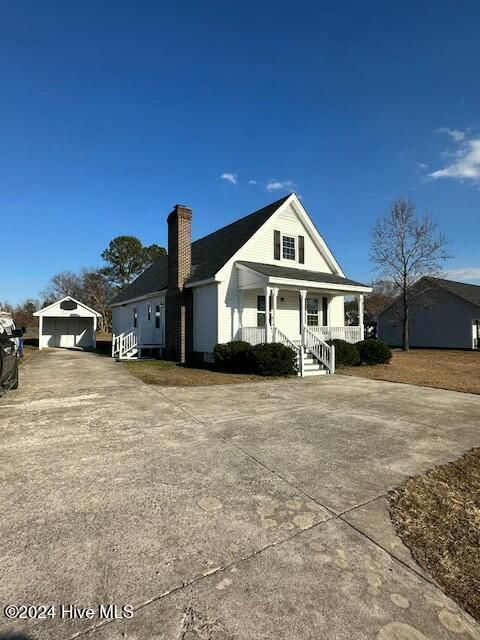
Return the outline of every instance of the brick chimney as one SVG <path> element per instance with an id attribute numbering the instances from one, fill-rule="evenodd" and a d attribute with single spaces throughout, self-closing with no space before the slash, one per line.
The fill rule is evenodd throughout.
<path id="1" fill-rule="evenodd" d="M 192 210 L 182 205 L 177 204 L 167 218 L 168 226 L 168 286 L 165 303 L 165 327 L 166 357 L 179 362 L 186 362 L 191 356 L 193 343 L 192 324 L 192 291 L 184 288 L 184 284 L 191 271 L 191 232 Z"/>

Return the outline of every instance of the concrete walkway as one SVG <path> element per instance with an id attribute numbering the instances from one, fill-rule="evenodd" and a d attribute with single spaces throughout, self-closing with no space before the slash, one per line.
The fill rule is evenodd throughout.
<path id="1" fill-rule="evenodd" d="M 21 388 L 0 399 L 0 604 L 55 604 L 55 619 L 10 621 L 0 613 L 0 640 L 17 631 L 32 639 L 62 640 L 77 637 L 95 640 L 346 640 L 357 639 L 404 640 L 480 638 L 479 626 L 444 595 L 420 569 L 392 530 L 386 509 L 384 494 L 411 475 L 456 457 L 479 443 L 480 397 L 341 376 L 191 389 L 156 389 L 143 384 L 110 359 L 79 352 L 57 350 L 36 354 L 22 368 Z M 131 619 L 104 621 L 98 617 L 98 604 L 132 605 L 135 610 Z M 95 608 L 93 619 L 62 619 L 61 604 Z"/>

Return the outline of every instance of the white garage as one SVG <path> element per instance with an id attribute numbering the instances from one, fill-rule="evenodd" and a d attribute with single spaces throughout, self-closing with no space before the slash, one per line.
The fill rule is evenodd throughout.
<path id="1" fill-rule="evenodd" d="M 34 313 L 39 319 L 39 348 L 57 347 L 70 348 L 96 348 L 96 338 L 97 318 L 101 315 L 94 310 L 70 296 L 67 296 Z"/>

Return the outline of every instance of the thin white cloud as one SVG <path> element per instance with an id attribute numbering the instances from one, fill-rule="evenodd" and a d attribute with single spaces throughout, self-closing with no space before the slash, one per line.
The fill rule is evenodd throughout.
<path id="1" fill-rule="evenodd" d="M 467 282 L 474 280 L 480 280 L 480 267 L 471 266 L 469 267 L 454 269 L 447 271 L 447 277 L 455 280 L 459 280 Z"/>
<path id="2" fill-rule="evenodd" d="M 454 142 L 460 142 L 464 140 L 466 136 L 465 132 L 461 131 L 457 129 L 453 129 L 446 127 L 442 127 L 435 130 L 435 133 L 441 134 L 445 134 L 451 137 Z"/>
<path id="3" fill-rule="evenodd" d="M 434 179 L 449 178 L 457 179 L 461 181 L 468 180 L 475 182 L 480 182 L 480 138 L 475 138 L 462 142 L 459 149 L 454 153 L 452 162 L 441 169 L 431 172 L 428 176 Z"/>
<path id="4" fill-rule="evenodd" d="M 236 174 L 225 172 L 219 177 L 222 179 L 235 185 L 236 183 L 237 185 L 237 174 Z"/>
<path id="5" fill-rule="evenodd" d="M 425 163 L 419 162 L 421 163 L 417 163 L 418 168 L 422 170 L 425 170 L 429 168 L 429 165 Z"/>
<path id="6" fill-rule="evenodd" d="M 248 184 L 252 185 L 256 185 L 257 183 L 257 181 L 252 179 L 250 179 L 248 183 Z"/>
<path id="7" fill-rule="evenodd" d="M 266 189 L 268 191 L 284 190 L 289 189 L 293 189 L 294 185 L 293 180 L 287 180 L 281 181 L 274 179 L 272 179 L 267 182 Z"/>

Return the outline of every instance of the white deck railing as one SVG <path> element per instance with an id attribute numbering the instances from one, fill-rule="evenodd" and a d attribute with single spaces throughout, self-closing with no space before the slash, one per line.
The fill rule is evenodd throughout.
<path id="1" fill-rule="evenodd" d="M 125 358 L 129 351 L 135 349 L 138 345 L 138 338 L 137 333 L 135 329 L 131 329 L 130 331 L 117 335 L 113 334 L 112 339 L 112 357 L 116 357 L 120 359 Z"/>
<path id="2" fill-rule="evenodd" d="M 340 326 L 336 327 L 328 326 L 309 326 L 308 330 L 324 341 L 335 339 L 339 339 L 344 340 L 350 343 L 355 343 L 363 340 L 362 330 L 362 326 Z"/>
<path id="3" fill-rule="evenodd" d="M 330 374 L 335 373 L 335 348 L 333 345 L 329 345 L 315 334 L 309 327 L 305 327 L 304 329 L 302 341 L 304 347 L 308 349 L 317 360 L 323 364 Z"/>
<path id="4" fill-rule="evenodd" d="M 238 330 L 236 339 L 247 342 L 252 345 L 262 344 L 266 342 L 266 327 L 243 327 Z"/>

